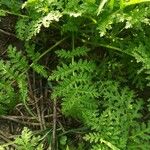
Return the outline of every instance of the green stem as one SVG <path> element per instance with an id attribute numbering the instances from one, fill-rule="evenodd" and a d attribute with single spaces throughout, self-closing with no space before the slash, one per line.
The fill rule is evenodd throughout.
<path id="1" fill-rule="evenodd" d="M 100 139 L 101 143 L 103 143 L 107 145 L 107 146 L 113 150 L 121 150 L 118 148 L 110 142 L 103 139 Z"/>
<path id="2" fill-rule="evenodd" d="M 74 37 L 74 31 L 72 34 L 72 51 L 73 51 L 75 47 L 74 40 L 75 42 Z M 74 63 L 74 57 L 72 57 L 72 63 Z"/>
<path id="3" fill-rule="evenodd" d="M 134 56 L 130 53 L 126 52 L 120 48 L 114 46 L 103 44 L 91 42 L 87 41 L 83 39 L 82 38 L 82 42 L 88 44 L 98 46 L 103 47 L 117 51 L 122 52 L 120 53 L 124 53 L 133 57 Z"/>
<path id="4" fill-rule="evenodd" d="M 75 43 L 74 32 L 72 34 L 72 51 L 73 51 L 75 47 Z M 74 55 L 72 58 L 72 65 L 74 62 Z M 74 77 L 75 73 L 73 70 L 73 75 Z M 76 83 L 75 86 L 76 88 Z"/>
<path id="5" fill-rule="evenodd" d="M 85 131 L 89 129 L 85 127 L 80 127 L 82 128 L 73 129 L 66 131 L 58 135 L 60 137 L 67 134 L 72 133 L 85 133 L 87 132 Z"/>
<path id="6" fill-rule="evenodd" d="M 69 37 L 66 37 L 62 39 L 56 43 L 51 47 L 41 54 L 35 61 L 31 63 L 27 69 L 22 73 L 20 74 L 23 75 L 25 73 L 36 63 L 45 55 L 49 52 L 51 51 L 65 40 Z"/>
<path id="7" fill-rule="evenodd" d="M 98 10 L 97 15 L 98 16 L 107 2 L 109 0 L 103 0 L 101 1 L 100 2 Z"/>
<path id="8" fill-rule="evenodd" d="M 0 11 L 5 13 L 8 14 L 17 16 L 25 18 L 29 18 L 29 16 L 24 15 L 12 12 L 6 10 L 0 9 Z"/>
<path id="9" fill-rule="evenodd" d="M 41 54 L 37 60 L 35 61 L 38 61 L 45 55 L 56 47 L 60 44 L 69 37 L 66 37 L 62 39 L 56 43 L 51 47 Z"/>

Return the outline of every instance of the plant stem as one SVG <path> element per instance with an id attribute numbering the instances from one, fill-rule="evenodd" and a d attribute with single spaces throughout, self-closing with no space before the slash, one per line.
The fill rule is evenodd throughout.
<path id="1" fill-rule="evenodd" d="M 6 10 L 0 9 L 0 11 L 5 13 L 8 14 L 17 16 L 25 18 L 29 18 L 29 16 L 24 15 L 12 12 Z"/>
<path id="2" fill-rule="evenodd" d="M 56 146 L 56 130 L 57 116 L 57 108 L 56 110 L 57 105 L 57 101 L 56 98 L 53 102 L 53 125 L 52 138 L 51 150 L 56 150 L 57 149 Z"/>
<path id="3" fill-rule="evenodd" d="M 134 56 L 130 53 L 126 52 L 120 48 L 113 46 L 105 44 L 96 43 L 84 40 L 85 39 L 80 40 L 84 43 L 86 43 L 92 45 L 103 47 L 114 50 L 118 51 L 122 53 L 124 53 L 133 57 Z"/>
<path id="4" fill-rule="evenodd" d="M 75 47 L 74 40 L 74 31 L 72 34 L 72 51 L 73 51 Z M 74 62 L 74 57 L 72 57 L 72 65 Z"/>
<path id="5" fill-rule="evenodd" d="M 35 61 L 37 62 L 39 60 L 45 55 L 56 47 L 60 44 L 65 40 L 69 37 L 68 36 L 62 39 L 56 43 L 51 47 L 41 54 L 37 60 Z M 33 61 L 33 63 L 34 63 L 34 62 Z M 31 63 L 31 65 L 32 65 L 32 64 Z"/>

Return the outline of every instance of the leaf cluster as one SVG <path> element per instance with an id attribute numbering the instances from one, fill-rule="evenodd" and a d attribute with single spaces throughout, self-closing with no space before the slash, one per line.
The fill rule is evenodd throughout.
<path id="1" fill-rule="evenodd" d="M 105 81 L 107 82 L 101 82 L 101 85 L 99 89 L 101 94 L 102 102 L 100 103 L 102 103 L 101 107 L 103 107 L 103 111 L 98 114 L 95 114 L 95 117 L 92 115 L 91 119 L 86 121 L 92 129 L 91 133 L 87 134 L 86 134 L 84 138 L 92 143 L 93 143 L 92 149 L 94 150 L 103 149 L 110 149 L 114 150 L 127 149 L 135 149 L 135 150 L 139 148 L 144 150 L 149 149 L 149 132 L 150 128 L 149 123 L 141 123 L 137 120 L 141 118 L 140 109 L 142 109 L 142 101 L 140 100 L 136 100 L 135 102 L 135 96 L 133 92 L 126 88 L 120 90 L 118 84 L 114 82 L 110 81 Z"/>
<path id="2" fill-rule="evenodd" d="M 7 50 L 8 56 L 7 60 L 0 60 L 0 79 L 1 77 L 0 84 L 0 114 L 2 114 L 8 110 L 14 107 L 18 102 L 22 102 L 25 103 L 28 99 L 28 79 L 27 81 L 28 75 L 28 70 L 31 68 L 36 72 L 45 78 L 47 78 L 48 75 L 46 70 L 44 66 L 37 63 L 37 60 L 40 56 L 40 54 L 35 52 L 34 50 L 34 46 L 29 46 L 27 43 L 26 46 L 27 57 L 26 58 L 22 52 L 17 50 L 15 47 L 11 46 L 9 46 Z M 30 62 L 29 59 L 30 59 L 32 63 L 30 65 L 29 62 Z"/>
<path id="3" fill-rule="evenodd" d="M 69 51 L 61 50 L 56 52 L 57 54 L 60 58 L 65 58 L 70 60 L 71 61 L 66 64 L 67 63 L 62 63 L 61 65 L 57 67 L 57 70 L 53 71 L 53 72 L 49 78 L 49 82 L 54 80 L 58 82 L 58 84 L 53 88 L 53 92 L 52 97 L 55 101 L 58 97 L 62 98 L 62 111 L 65 115 L 70 116 L 79 117 L 79 115 L 82 119 L 82 113 L 86 110 L 91 110 L 96 108 L 97 106 L 96 102 L 93 102 L 96 100 L 94 100 L 98 95 L 96 88 L 93 84 L 92 81 L 92 74 L 94 70 L 95 66 L 96 65 L 92 62 L 85 60 L 80 59 L 76 61 L 75 62 L 75 58 L 78 56 L 82 56 L 86 54 L 88 49 L 84 47 L 80 47 Z"/>

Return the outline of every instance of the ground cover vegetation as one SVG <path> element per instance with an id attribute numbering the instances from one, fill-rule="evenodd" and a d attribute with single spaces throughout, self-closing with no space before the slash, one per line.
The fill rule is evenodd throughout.
<path id="1" fill-rule="evenodd" d="M 0 149 L 33 150 L 128 150 L 146 150 L 150 149 L 150 91 L 150 0 L 29 0 L 25 1 L 21 0 L 0 0 L 0 40 L 1 44 L 0 55 L 0 126 L 5 126 L 6 123 L 11 131 L 7 134 L 4 128 L 0 130 Z M 4 46 L 1 41 L 5 42 Z M 9 25 L 8 21 L 12 22 Z"/>

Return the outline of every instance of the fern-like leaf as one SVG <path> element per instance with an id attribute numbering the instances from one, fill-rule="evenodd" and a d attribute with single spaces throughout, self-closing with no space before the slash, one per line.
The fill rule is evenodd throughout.
<path id="1" fill-rule="evenodd" d="M 59 56 L 58 57 L 67 59 L 70 58 L 81 56 L 85 56 L 89 50 L 88 48 L 84 47 L 79 47 L 75 49 L 71 50 L 73 51 L 67 51 L 62 49 L 62 50 L 55 51 L 57 52 L 55 53 Z"/>
<path id="2" fill-rule="evenodd" d="M 148 124 L 144 123 L 136 123 L 133 127 L 131 131 L 131 136 L 129 138 L 128 149 L 138 149 L 145 150 L 150 149 L 149 140 L 150 142 L 150 122 L 146 123 Z"/>
<path id="3" fill-rule="evenodd" d="M 16 146 L 17 144 L 17 149 L 22 150 L 43 150 L 43 146 L 40 142 L 40 136 L 37 136 L 37 137 L 33 135 L 33 134 L 29 129 L 25 127 L 22 132 L 21 136 L 16 138 L 15 141 Z"/>
<path id="4" fill-rule="evenodd" d="M 84 121 L 90 126 L 93 131 L 92 133 L 86 135 L 84 139 L 88 140 L 93 143 L 93 150 L 99 150 L 96 148 L 107 149 L 130 149 L 129 143 L 132 145 L 135 138 L 135 142 L 137 146 L 137 148 L 131 149 L 135 150 L 138 149 L 138 145 L 142 142 L 146 144 L 147 149 L 148 148 L 149 134 L 150 133 L 149 128 L 149 124 L 147 127 L 144 123 L 139 126 L 140 127 L 136 127 L 139 123 L 134 121 L 142 116 L 139 114 L 139 110 L 142 108 L 142 104 L 140 101 L 136 103 L 134 101 L 134 97 L 135 97 L 133 92 L 126 88 L 119 90 L 119 86 L 117 83 L 108 81 L 106 82 L 101 82 L 102 86 L 100 86 L 100 94 L 101 98 L 103 98 L 104 103 L 102 106 L 104 110 L 98 116 L 96 112 L 91 118 L 89 113 L 89 121 L 88 118 Z M 135 133 L 137 130 L 137 134 Z"/>
<path id="5" fill-rule="evenodd" d="M 81 73 L 77 74 L 75 73 L 74 75 L 69 78 L 67 78 L 63 81 L 61 81 L 57 84 L 59 85 L 55 87 L 54 90 L 55 96 L 62 96 L 66 93 L 69 93 L 70 90 L 73 89 L 78 85 L 89 83 L 90 79 L 89 75 L 86 73 Z"/>
<path id="6" fill-rule="evenodd" d="M 62 66 L 63 67 L 58 66 L 56 72 L 55 70 L 49 78 L 49 80 L 55 80 L 57 81 L 61 79 L 62 80 L 73 72 L 79 71 L 83 71 L 85 70 L 89 72 L 94 70 L 95 66 L 95 64 L 91 62 L 89 62 L 86 60 L 84 60 L 84 61 L 80 59 L 78 62 L 70 63 L 69 66 L 63 63 Z"/>
<path id="7" fill-rule="evenodd" d="M 0 60 L 0 79 L 1 77 L 0 86 L 0 103 L 3 107 L 2 110 L 5 106 L 6 110 L 9 109 L 13 108 L 15 104 L 19 102 L 19 100 L 21 101 L 25 101 L 27 98 L 27 93 L 28 89 L 27 82 L 26 77 L 27 79 L 25 72 L 28 66 L 28 62 L 26 59 L 15 47 L 9 46 L 8 49 L 8 56 L 9 60 L 5 61 L 4 60 Z M 20 92 L 16 92 L 15 90 L 17 86 L 19 91 Z M 16 95 L 18 94 L 19 96 Z"/>

